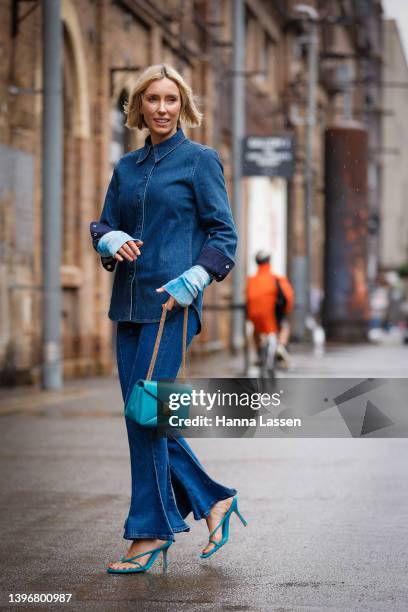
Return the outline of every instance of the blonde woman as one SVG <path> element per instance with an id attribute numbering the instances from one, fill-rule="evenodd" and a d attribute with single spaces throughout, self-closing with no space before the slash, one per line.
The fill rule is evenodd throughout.
<path id="1" fill-rule="evenodd" d="M 148 67 L 139 78 L 131 94 L 126 108 L 128 128 L 149 129 L 144 147 L 123 156 L 115 166 L 100 219 L 90 226 L 94 247 L 101 256 L 104 267 L 111 271 L 116 267 L 109 317 L 117 323 L 117 361 L 122 394 L 125 404 L 136 380 L 146 378 L 163 305 L 169 310 L 152 379 L 175 379 L 181 363 L 182 343 L 183 307 L 188 306 L 187 346 L 201 329 L 201 313 L 204 288 L 212 281 L 222 281 L 233 267 L 237 238 L 225 187 L 222 167 L 216 150 L 187 139 L 181 125 L 199 126 L 202 118 L 195 104 L 191 89 L 178 72 L 167 64 Z M 159 438 L 155 430 L 145 428 L 126 418 L 131 463 L 132 485 L 130 509 L 124 528 L 124 538 L 132 541 L 124 558 L 109 565 L 107 571 L 111 573 L 136 573 L 148 570 L 162 552 L 166 567 L 167 552 L 177 533 L 190 530 L 184 519 L 192 512 L 196 520 L 205 519 L 211 535 L 200 557 L 209 557 L 227 542 L 229 518 L 235 511 L 239 517 L 235 489 L 227 487 L 210 478 L 186 441 L 180 437 Z"/>

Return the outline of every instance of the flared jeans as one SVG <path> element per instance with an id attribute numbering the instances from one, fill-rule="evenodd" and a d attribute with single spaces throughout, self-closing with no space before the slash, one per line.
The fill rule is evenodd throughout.
<path id="1" fill-rule="evenodd" d="M 195 520 L 206 518 L 215 502 L 234 496 L 237 491 L 219 484 L 209 476 L 184 438 L 171 436 L 159 437 L 155 429 L 143 427 L 125 417 L 130 451 L 132 489 L 129 513 L 124 526 L 124 539 L 155 538 L 174 541 L 174 533 L 191 530 L 184 519 L 192 512 Z M 117 356 L 119 376 L 123 398 L 125 403 L 136 381 L 146 377 L 158 329 L 158 323 L 145 323 L 119 322 L 117 328 Z M 182 347 L 183 308 L 166 320 L 153 375 L 153 380 L 163 379 L 174 380 L 181 365 Z M 187 347 L 191 342 L 199 326 L 198 316 L 194 308 L 189 307 Z"/>

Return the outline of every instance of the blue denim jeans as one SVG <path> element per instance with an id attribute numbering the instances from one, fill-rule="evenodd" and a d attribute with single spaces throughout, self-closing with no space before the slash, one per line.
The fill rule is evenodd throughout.
<path id="1" fill-rule="evenodd" d="M 236 490 L 224 486 L 210 478 L 184 438 L 180 437 L 158 437 L 156 430 L 140 426 L 125 417 L 130 451 L 132 485 L 130 509 L 124 527 L 124 539 L 156 538 L 174 541 L 174 533 L 191 530 L 184 520 L 192 512 L 196 520 L 206 517 L 215 503 L 236 494 Z M 125 403 L 135 382 L 146 377 L 158 328 L 158 323 L 119 322 L 117 329 L 117 351 L 118 369 L 123 398 Z M 175 379 L 182 360 L 182 341 L 183 309 L 166 321 L 152 379 Z M 189 307 L 187 343 L 188 347 L 198 328 L 199 319 L 195 309 Z"/>

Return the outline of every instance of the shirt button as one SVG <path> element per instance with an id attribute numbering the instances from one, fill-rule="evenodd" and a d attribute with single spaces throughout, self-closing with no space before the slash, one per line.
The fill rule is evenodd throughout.
<path id="1" fill-rule="evenodd" d="M 96 237 L 97 235 L 97 233 L 92 234 Z"/>
<path id="2" fill-rule="evenodd" d="M 230 268 L 230 265 L 226 265 L 225 268 L 228 269 Z"/>

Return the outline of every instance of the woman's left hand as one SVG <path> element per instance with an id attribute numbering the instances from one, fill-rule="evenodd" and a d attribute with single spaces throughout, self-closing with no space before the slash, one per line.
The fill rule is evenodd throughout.
<path id="1" fill-rule="evenodd" d="M 174 297 L 170 296 L 168 300 L 165 304 L 167 310 L 170 311 L 174 306 L 178 306 L 179 305 L 177 301 L 176 301 Z M 156 290 L 158 293 L 162 293 L 166 291 L 163 287 L 158 288 L 160 289 L 156 289 Z"/>

